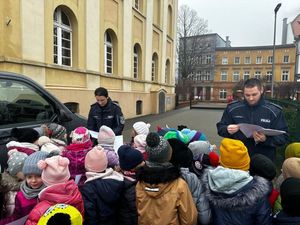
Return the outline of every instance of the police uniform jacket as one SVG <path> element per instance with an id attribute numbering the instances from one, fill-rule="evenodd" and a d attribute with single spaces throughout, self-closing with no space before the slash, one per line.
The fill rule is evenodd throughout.
<path id="1" fill-rule="evenodd" d="M 109 127 L 113 130 L 116 135 L 121 135 L 124 127 L 125 120 L 122 112 L 121 109 L 118 104 L 114 102 L 109 98 L 108 97 L 108 101 L 106 105 L 102 107 L 97 103 L 95 103 L 91 106 L 90 111 L 88 117 L 87 128 L 94 131 L 99 132 L 100 126 L 105 125 Z"/>
<path id="2" fill-rule="evenodd" d="M 264 154 L 272 160 L 275 161 L 275 151 L 277 146 L 281 146 L 287 143 L 288 139 L 288 135 L 287 133 L 276 136 L 266 136 L 267 138 L 265 142 L 255 143 L 254 138 L 247 138 L 240 130 L 232 135 L 228 133 L 227 128 L 228 125 L 233 124 L 245 123 L 258 125 L 265 128 L 280 130 L 288 132 L 288 129 L 283 114 L 281 107 L 262 98 L 261 98 L 257 104 L 253 106 L 249 105 L 246 100 L 233 102 L 228 105 L 224 112 L 220 122 L 217 123 L 217 128 L 219 136 L 226 137 L 241 140 L 245 144 L 248 149 L 250 156 L 256 153 Z"/>

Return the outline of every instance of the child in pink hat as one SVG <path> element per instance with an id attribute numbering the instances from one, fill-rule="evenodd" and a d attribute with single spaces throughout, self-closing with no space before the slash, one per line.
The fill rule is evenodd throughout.
<path id="1" fill-rule="evenodd" d="M 107 168 L 108 162 L 106 154 L 102 147 L 98 145 L 93 148 L 92 150 L 87 153 L 85 160 L 86 175 L 87 179 L 81 190 L 82 195 L 84 200 L 85 214 L 85 224 L 116 224 L 117 216 L 117 212 L 119 201 L 120 195 L 123 189 L 123 176 L 111 168 Z"/>
<path id="2" fill-rule="evenodd" d="M 70 137 L 72 138 L 72 142 L 70 145 L 66 146 L 65 150 L 62 151 L 62 156 L 67 158 L 70 160 L 69 169 L 71 176 L 72 179 L 75 179 L 76 175 L 81 175 L 81 180 L 80 178 L 79 184 L 82 185 L 86 179 L 84 173 L 85 175 L 85 172 L 84 163 L 87 152 L 91 150 L 92 148 L 92 143 L 88 129 L 84 127 L 79 127 L 72 131 Z"/>
<path id="3" fill-rule="evenodd" d="M 61 156 L 55 156 L 38 161 L 38 167 L 43 170 L 41 176 L 44 183 L 47 187 L 40 192 L 39 197 L 39 202 L 33 209 L 30 213 L 25 225 L 36 225 L 40 218 L 45 212 L 49 207 L 59 203 L 63 203 L 68 204 L 73 206 L 79 210 L 82 216 L 84 216 L 84 209 L 83 200 L 80 192 L 77 185 L 73 180 L 69 180 L 70 174 L 68 167 L 70 161 L 66 158 Z"/>
<path id="4" fill-rule="evenodd" d="M 103 148 L 108 160 L 108 167 L 113 168 L 114 168 L 119 165 L 119 160 L 118 156 L 113 147 L 114 145 L 115 138 L 115 134 L 111 128 L 107 126 L 104 125 L 100 127 L 98 135 L 98 144 Z"/>

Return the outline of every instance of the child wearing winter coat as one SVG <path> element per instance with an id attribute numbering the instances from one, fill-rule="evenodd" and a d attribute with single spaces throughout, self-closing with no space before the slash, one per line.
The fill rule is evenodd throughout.
<path id="1" fill-rule="evenodd" d="M 100 127 L 98 135 L 98 145 L 101 146 L 106 154 L 108 161 L 108 167 L 110 168 L 114 168 L 119 166 L 119 159 L 117 154 L 113 147 L 114 147 L 115 135 L 115 134 L 111 128 L 107 126 L 104 125 Z"/>
<path id="2" fill-rule="evenodd" d="M 70 162 L 69 166 L 69 170 L 71 175 L 71 179 L 75 179 L 76 175 L 81 175 L 80 179 L 79 184 L 82 185 L 86 179 L 85 174 L 85 169 L 84 164 L 86 155 L 92 148 L 92 143 L 88 129 L 84 127 L 79 127 L 72 131 L 70 136 L 72 140 L 70 145 L 66 146 L 65 150 L 63 150 L 61 155 L 64 157 L 68 158 Z"/>
<path id="3" fill-rule="evenodd" d="M 272 224 L 271 209 L 268 199 L 269 194 L 271 191 L 269 181 L 259 176 L 252 177 L 249 173 L 250 159 L 246 146 L 239 140 L 225 138 L 221 141 L 220 150 L 220 166 L 219 166 L 213 170 L 209 170 L 205 176 L 206 191 L 205 193 L 209 200 L 212 213 L 212 224 L 215 225 L 223 224 L 246 225 L 254 225 L 259 224 L 270 225 Z"/>
<path id="4" fill-rule="evenodd" d="M 145 149 L 146 143 L 146 135 L 142 134 L 141 134 L 134 136 L 134 142 L 132 147 L 133 147 L 140 151 L 143 155 L 144 160 L 147 160 L 148 158 L 148 154 Z"/>
<path id="5" fill-rule="evenodd" d="M 269 158 L 264 155 L 260 154 L 255 154 L 251 159 L 249 171 L 251 176 L 259 176 L 264 178 L 269 181 L 270 189 L 271 187 L 271 192 L 269 196 L 269 202 L 272 210 L 274 206 L 277 199 L 279 195 L 279 191 L 274 188 L 272 182 L 273 180 L 276 176 L 276 167 L 274 163 Z"/>
<path id="6" fill-rule="evenodd" d="M 274 215 L 273 220 L 273 224 L 276 225 L 299 225 L 300 223 L 300 179 L 292 177 L 288 177 L 290 178 L 285 179 L 280 188 L 281 201 L 282 205 L 282 210 L 278 213 Z"/>
<path id="7" fill-rule="evenodd" d="M 139 122 L 135 122 L 132 127 L 131 134 L 131 140 L 129 144 L 132 146 L 134 143 L 134 137 L 141 134 L 147 136 L 149 132 L 149 128 L 151 127 L 151 124 L 143 122 L 144 121 L 137 121 Z"/>
<path id="8" fill-rule="evenodd" d="M 207 170 L 216 168 L 219 164 L 219 157 L 217 153 L 214 151 L 216 151 L 216 147 L 215 145 L 211 145 L 208 141 L 194 141 L 188 144 L 188 148 L 192 151 L 193 155 L 193 160 L 191 168 L 191 172 L 195 173 L 200 180 L 204 179 L 203 178 L 203 173 L 204 175 L 207 171 Z"/>
<path id="9" fill-rule="evenodd" d="M 136 149 L 133 148 L 129 145 L 122 145 L 118 150 L 121 171 L 120 172 L 124 177 L 124 188 L 121 194 L 121 197 L 118 205 L 119 207 L 118 214 L 117 219 L 118 217 L 118 224 L 127 225 L 138 225 L 138 218 L 136 204 L 136 193 L 135 189 L 137 181 L 136 178 L 136 170 L 145 164 L 142 153 Z"/>
<path id="10" fill-rule="evenodd" d="M 38 198 L 39 202 L 33 209 L 30 213 L 26 222 L 25 225 L 36 225 L 41 217 L 46 211 L 49 207 L 59 203 L 62 203 L 71 205 L 78 209 L 82 216 L 84 215 L 84 209 L 83 200 L 80 192 L 79 191 L 78 187 L 73 180 L 69 180 L 70 174 L 68 167 L 70 161 L 66 158 L 61 156 L 53 156 L 42 161 L 41 159 L 38 163 L 38 167 L 43 171 L 41 177 L 43 182 L 46 186 L 39 194 Z"/>
<path id="11" fill-rule="evenodd" d="M 67 131 L 65 127 L 59 124 L 55 123 L 50 123 L 48 124 L 44 124 L 41 126 L 43 131 L 44 135 L 50 138 L 52 143 L 56 145 L 57 145 L 62 151 L 67 144 L 68 144 L 67 135 Z"/>
<path id="12" fill-rule="evenodd" d="M 186 144 L 175 138 L 167 139 L 172 149 L 172 156 L 170 161 L 174 166 L 179 167 L 181 172 L 181 176 L 186 182 L 192 195 L 195 204 L 198 212 L 198 224 L 205 225 L 210 224 L 211 216 L 211 212 L 208 200 L 205 195 L 204 189 L 204 185 L 202 183 L 194 173 L 190 172 L 189 168 L 191 167 L 193 159 L 193 154 Z"/>
<path id="13" fill-rule="evenodd" d="M 0 221 L 0 225 L 5 224 L 13 221 L 25 216 L 29 214 L 30 212 L 38 202 L 38 195 L 45 187 L 41 178 L 41 173 L 42 171 L 38 168 L 37 164 L 39 160 L 45 159 L 49 153 L 39 151 L 34 153 L 27 157 L 22 168 L 25 179 L 21 184 L 20 189 L 17 194 L 15 200 L 15 206 L 13 214 L 9 217 Z"/>
<path id="14" fill-rule="evenodd" d="M 197 224 L 197 210 L 187 183 L 181 178 L 180 169 L 174 166 L 169 162 L 172 154 L 172 149 L 167 141 L 156 133 L 152 132 L 147 135 L 146 142 L 147 144 L 145 148 L 149 156 L 149 157 L 145 165 L 139 169 L 137 173 L 136 198 L 138 214 L 138 225 L 155 225 L 170 224 L 193 225 Z"/>
<path id="15" fill-rule="evenodd" d="M 20 152 L 22 152 L 28 155 L 29 155 L 39 150 L 39 146 L 37 144 L 38 138 L 39 140 L 39 135 L 38 131 L 37 131 L 32 128 L 13 128 L 11 131 L 11 136 L 17 141 L 12 141 L 8 142 L 6 146 L 9 152 L 10 151 L 14 149 L 15 149 Z"/>
<path id="16" fill-rule="evenodd" d="M 108 162 L 106 154 L 101 146 L 97 145 L 92 150 L 87 153 L 85 160 L 86 175 L 87 179 L 81 190 L 84 201 L 85 212 L 84 219 L 85 217 L 84 225 L 115 225 L 117 220 L 117 209 L 119 202 L 120 194 L 123 188 L 123 176 L 111 168 L 107 168 Z"/>

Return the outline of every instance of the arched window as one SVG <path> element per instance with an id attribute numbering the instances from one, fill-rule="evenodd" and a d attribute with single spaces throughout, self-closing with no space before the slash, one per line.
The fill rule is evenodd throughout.
<path id="1" fill-rule="evenodd" d="M 137 100 L 139 101 L 136 101 L 136 115 L 138 115 L 142 114 L 142 112 L 143 102 L 141 100 Z"/>
<path id="2" fill-rule="evenodd" d="M 166 84 L 170 82 L 170 63 L 169 58 L 166 62 L 165 69 L 165 82 Z"/>
<path id="3" fill-rule="evenodd" d="M 69 18 L 68 17 L 60 8 L 56 8 L 53 18 L 54 22 L 54 31 L 53 29 L 54 35 L 53 39 L 54 41 L 53 45 L 54 47 L 54 52 L 53 59 L 55 64 L 62 65 L 71 66 L 72 58 L 72 30 Z"/>
<path id="4" fill-rule="evenodd" d="M 138 69 L 139 65 L 138 67 L 139 61 L 139 57 L 138 52 L 136 44 L 134 47 L 134 51 L 133 64 L 133 74 L 135 79 L 137 79 L 139 74 L 138 71 L 139 67 Z"/>
<path id="5" fill-rule="evenodd" d="M 105 67 L 105 73 L 110 74 L 114 73 L 113 72 L 113 45 L 111 37 L 108 32 L 105 32 L 104 52 L 104 57 L 105 63 L 104 61 Z"/>
<path id="6" fill-rule="evenodd" d="M 173 29 L 172 31 L 173 21 L 172 8 L 169 4 L 168 9 L 168 13 L 167 28 L 167 32 L 169 36 L 172 36 Z"/>
<path id="7" fill-rule="evenodd" d="M 151 77 L 151 81 L 157 81 L 158 67 L 158 57 L 156 53 L 154 53 L 152 57 L 152 64 Z"/>

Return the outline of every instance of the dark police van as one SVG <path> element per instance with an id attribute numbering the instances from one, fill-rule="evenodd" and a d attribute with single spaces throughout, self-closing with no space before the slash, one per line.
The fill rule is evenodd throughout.
<path id="1" fill-rule="evenodd" d="M 23 75 L 6 72 L 0 72 L 0 156 L 1 168 L 2 172 L 6 164 L 7 159 L 6 144 L 11 140 L 10 133 L 12 128 L 17 127 L 27 127 L 38 128 L 43 124 L 52 122 L 60 124 L 67 128 L 68 133 L 79 126 L 86 126 L 86 118 L 72 112 L 62 103 L 40 85 L 31 79 Z"/>

